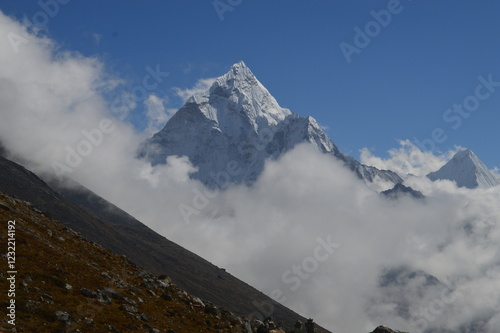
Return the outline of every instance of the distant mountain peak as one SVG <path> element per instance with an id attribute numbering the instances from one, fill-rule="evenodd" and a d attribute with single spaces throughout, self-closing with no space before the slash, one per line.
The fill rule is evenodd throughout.
<path id="1" fill-rule="evenodd" d="M 231 69 L 246 68 L 247 68 L 247 67 L 243 60 L 241 60 L 235 63 L 231 66 Z"/>
<path id="2" fill-rule="evenodd" d="M 463 149 L 465 150 L 458 151 L 452 158 L 452 160 L 465 165 L 471 165 L 475 166 L 484 165 L 474 153 L 469 149 Z"/>
<path id="3" fill-rule="evenodd" d="M 492 173 L 470 149 L 466 149 L 456 153 L 446 164 L 437 171 L 429 173 L 427 177 L 433 181 L 440 180 L 450 180 L 455 182 L 458 187 L 464 187 L 472 189 L 477 188 L 489 188 L 500 184 L 500 180 Z"/>
<path id="4" fill-rule="evenodd" d="M 424 195 L 419 191 L 413 189 L 413 188 L 406 186 L 401 183 L 397 183 L 392 189 L 386 190 L 381 192 L 382 195 L 384 195 L 389 198 L 393 199 L 397 199 L 402 196 L 409 196 L 418 199 L 423 199 Z"/>
<path id="5" fill-rule="evenodd" d="M 459 151 L 454 155 L 457 157 L 473 157 L 473 156 L 477 158 L 477 156 L 472 152 L 473 151 L 469 149 L 465 149 L 460 151 Z"/>
<path id="6" fill-rule="evenodd" d="M 256 79 L 254 75 L 251 71 L 246 65 L 243 61 L 239 61 L 231 66 L 230 71 L 224 75 L 219 78 L 225 78 L 238 80 L 247 79 Z"/>
<path id="7" fill-rule="evenodd" d="M 167 123 L 164 128 L 140 146 L 138 156 L 147 158 L 154 164 L 164 164 L 167 156 L 187 156 L 199 171 L 192 176 L 208 185 L 212 184 L 221 173 L 226 175 L 227 182 L 252 184 L 263 170 L 265 160 L 269 158 L 277 158 L 299 144 L 308 142 L 323 153 L 331 154 L 342 161 L 362 179 L 370 184 L 380 180 L 390 183 L 390 187 L 403 180 L 393 172 L 363 165 L 352 158 L 342 154 L 327 136 L 313 117 L 303 117 L 280 106 L 276 100 L 258 80 L 244 62 L 240 61 L 230 67 L 229 71 L 215 80 L 208 90 L 188 98 L 186 103 Z M 238 166 L 239 174 L 227 175 L 228 163 Z"/>
<path id="8" fill-rule="evenodd" d="M 222 87 L 232 89 L 238 89 L 247 90 L 253 87 L 259 86 L 259 88 L 266 90 L 260 83 L 255 76 L 242 60 L 241 61 L 231 66 L 230 70 L 225 74 L 217 78 L 210 89 L 210 92 L 212 92 L 219 87 Z"/>
<path id="9" fill-rule="evenodd" d="M 204 92 L 193 96 L 188 99 L 186 104 L 196 104 L 205 117 L 215 122 L 218 129 L 225 133 L 230 132 L 235 125 L 239 126 L 241 122 L 251 124 L 257 133 L 259 127 L 264 128 L 276 125 L 291 114 L 290 110 L 281 107 L 275 99 L 263 85 L 259 82 L 255 76 L 242 60 L 232 66 L 227 73 L 217 78 L 208 90 Z M 179 110 L 182 115 L 184 107 Z"/>

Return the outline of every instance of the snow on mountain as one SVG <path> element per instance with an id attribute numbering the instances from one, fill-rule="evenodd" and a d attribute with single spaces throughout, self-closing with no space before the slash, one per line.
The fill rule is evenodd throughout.
<path id="1" fill-rule="evenodd" d="M 291 114 L 290 110 L 280 107 L 275 99 L 267 90 L 256 78 L 247 66 L 243 62 L 239 62 L 231 67 L 230 71 L 217 79 L 205 93 L 193 96 L 188 99 L 186 104 L 194 103 L 200 106 L 200 111 L 207 119 L 212 120 L 221 131 L 228 135 L 240 135 L 238 127 L 251 125 L 256 132 L 265 128 L 276 125 Z"/>
<path id="2" fill-rule="evenodd" d="M 440 180 L 451 180 L 455 182 L 458 187 L 464 187 L 472 189 L 477 188 L 489 188 L 500 184 L 500 180 L 487 168 L 471 150 L 467 149 L 456 153 L 446 164 L 437 171 L 429 173 L 427 177 L 433 181 Z"/>
<path id="3" fill-rule="evenodd" d="M 298 144 L 308 142 L 317 148 L 320 152 L 331 154 L 340 159 L 363 180 L 377 189 L 389 188 L 403 180 L 392 171 L 380 170 L 360 163 L 351 157 L 343 155 L 323 131 L 313 117 L 302 117 L 285 108 L 280 107 L 277 101 L 259 81 L 242 61 L 233 65 L 228 73 L 218 78 L 206 92 L 190 97 L 185 104 L 167 123 L 163 129 L 144 142 L 139 149 L 139 157 L 147 158 L 154 164 L 163 164 L 169 155 L 187 156 L 199 170 L 191 176 L 210 186 L 224 187 L 231 183 L 252 184 L 262 172 L 266 158 L 277 158 Z"/>

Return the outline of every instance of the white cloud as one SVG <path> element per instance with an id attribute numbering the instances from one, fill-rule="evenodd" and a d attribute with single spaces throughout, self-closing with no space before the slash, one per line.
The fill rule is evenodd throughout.
<path id="1" fill-rule="evenodd" d="M 16 55 L 6 39 L 0 39 L 0 138 L 8 149 L 29 162 L 34 170 L 53 174 L 52 162 L 65 163 L 68 148 L 77 149 L 82 142 L 91 140 L 84 133 L 93 133 L 93 140 L 97 142 L 70 174 L 72 178 L 121 207 L 170 239 L 196 252 L 267 293 L 279 290 L 286 299 L 282 302 L 336 332 L 368 332 L 380 323 L 417 333 L 411 319 L 419 316 L 420 309 L 428 309 L 441 295 L 433 288 L 419 288 L 414 282 L 403 292 L 408 301 L 408 318 L 398 316 L 392 296 L 398 295 L 399 288 L 389 288 L 382 294 L 377 284 L 382 268 L 404 265 L 427 272 L 459 289 L 463 296 L 448 304 L 426 324 L 430 327 L 446 327 L 452 330 L 474 318 L 482 318 L 487 333 L 500 332 L 500 319 L 494 315 L 500 311 L 499 256 L 500 187 L 487 190 L 459 189 L 449 181 L 431 182 L 424 177 L 409 177 L 405 181 L 426 194 L 426 200 L 387 200 L 369 189 L 334 158 L 320 154 L 305 146 L 298 147 L 278 160 L 268 162 L 262 175 L 252 187 L 232 187 L 219 193 L 207 190 L 199 182 L 188 179 L 195 169 L 185 157 L 170 157 L 165 165 L 154 166 L 134 158 L 137 146 L 147 134 L 137 132 L 108 108 L 112 101 L 107 101 L 100 92 L 115 86 L 117 81 L 110 79 L 99 60 L 70 53 L 57 53 L 54 43 L 46 39 L 34 37 Z M 382 168 L 391 168 L 403 174 L 423 175 L 444 163 L 446 156 L 427 155 L 416 150 L 410 142 L 403 141 L 400 148 L 392 150 L 388 159 L 381 159 L 367 151 L 362 154 L 364 161 Z M 155 96 L 149 99 L 150 123 L 158 125 L 166 119 L 164 101 Z M 325 238 L 341 245 L 322 261 L 312 262 L 317 253 L 318 238 Z M 0 34 L 19 29 L 19 24 L 0 13 Z M 189 224 L 185 222 L 179 209 L 182 204 L 198 207 Z M 105 117 L 112 121 L 113 130 L 98 136 L 96 131 Z M 180 97 L 189 94 L 179 91 Z"/>
<path id="2" fill-rule="evenodd" d="M 462 288 L 464 297 L 448 304 L 446 310 L 426 325 L 444 325 L 452 329 L 465 322 L 464 312 L 469 311 L 473 316 L 484 315 L 485 308 L 475 311 L 466 304 L 472 300 L 479 302 L 489 293 L 499 296 L 500 292 L 492 292 L 497 284 L 495 274 L 488 278 L 481 277 L 481 272 L 489 271 L 493 274 L 497 259 L 494 242 L 500 239 L 500 230 L 494 222 L 500 220 L 500 211 L 495 204 L 500 195 L 500 189 L 478 190 L 459 189 L 451 182 L 432 183 L 424 178 L 419 182 L 428 182 L 428 197 L 424 202 L 405 199 L 396 202 L 386 200 L 370 190 L 339 163 L 330 157 L 318 154 L 307 147 L 299 147 L 277 161 L 269 162 L 256 184 L 250 188 L 233 188 L 210 200 L 210 206 L 200 212 L 189 225 L 180 224 L 173 228 L 169 225 L 158 228 L 188 247 L 222 265 L 231 272 L 270 294 L 274 290 L 280 289 L 286 299 L 283 303 L 307 316 L 311 316 L 334 331 L 367 331 L 379 324 L 388 324 L 400 329 L 419 332 L 410 318 L 400 318 L 389 303 L 370 303 L 374 299 L 390 301 L 386 294 L 392 292 L 397 293 L 397 288 L 384 290 L 384 298 L 380 298 L 381 289 L 376 287 L 382 268 L 404 265 L 425 271 Z M 311 272 L 301 271 L 309 277 L 299 280 L 299 288 L 293 291 L 291 279 L 283 280 L 283 274 L 296 265 L 300 266 L 306 258 L 313 256 L 317 238 L 328 236 L 341 245 L 330 257 Z M 413 319 L 419 319 L 419 308 L 431 306 L 434 299 L 439 298 L 444 287 L 438 287 L 409 292 L 409 309 Z M 211 211 L 219 209 L 216 219 L 211 218 Z M 473 237 L 465 227 L 470 223 Z M 300 276 L 291 274 L 287 278 Z"/>
<path id="3" fill-rule="evenodd" d="M 492 170 L 491 170 L 494 175 L 499 179 L 500 179 L 500 170 L 499 168 L 495 166 Z"/>
<path id="4" fill-rule="evenodd" d="M 211 86 L 215 80 L 217 78 L 204 78 L 206 79 L 201 79 L 197 81 L 193 88 L 189 88 L 183 89 L 177 87 L 173 88 L 175 92 L 182 100 L 184 102 L 190 97 L 204 92 L 208 90 Z"/>
<path id="5" fill-rule="evenodd" d="M 453 150 L 441 155 L 435 155 L 429 152 L 423 152 L 414 144 L 409 140 L 400 140 L 399 143 L 400 147 L 391 149 L 388 152 L 390 157 L 386 159 L 373 155 L 368 148 L 361 149 L 360 161 L 364 164 L 374 166 L 380 169 L 386 169 L 394 171 L 402 177 L 405 177 L 410 174 L 418 176 L 422 176 L 437 170 L 447 162 L 457 151 L 462 149 L 461 147 L 457 147 Z"/>
<path id="6" fill-rule="evenodd" d="M 176 109 L 169 108 L 165 108 L 165 103 L 167 103 L 167 98 L 161 98 L 151 93 L 144 102 L 146 109 L 146 116 L 148 119 L 148 123 L 147 127 L 145 131 L 148 135 L 152 135 L 161 129 L 167 122 L 176 111 Z"/>

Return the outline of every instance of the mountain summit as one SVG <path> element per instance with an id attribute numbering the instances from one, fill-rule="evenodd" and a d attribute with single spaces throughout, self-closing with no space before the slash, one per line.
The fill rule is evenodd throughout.
<path id="1" fill-rule="evenodd" d="M 277 158 L 301 143 L 310 143 L 320 152 L 334 155 L 341 160 L 362 179 L 377 190 L 377 184 L 382 184 L 386 189 L 403 180 L 392 171 L 380 170 L 360 163 L 351 157 L 343 155 L 323 131 L 313 117 L 302 117 L 285 108 L 280 107 L 277 101 L 257 79 L 243 61 L 233 65 L 226 74 L 216 79 L 207 91 L 190 97 L 185 104 L 167 123 L 164 128 L 143 143 L 139 149 L 138 157 L 149 159 L 153 165 L 166 163 L 166 158 L 173 155 L 189 157 L 191 163 L 199 169 L 191 176 L 209 186 L 224 187 L 231 183 L 252 184 L 263 170 L 265 160 L 269 158 Z"/>
<path id="2" fill-rule="evenodd" d="M 427 177 L 433 181 L 440 180 L 450 180 L 455 181 L 458 187 L 464 187 L 472 189 L 477 188 L 489 188 L 500 184 L 500 180 L 487 168 L 471 150 L 467 149 L 456 153 L 446 164 L 437 171 L 428 174 Z"/>
<path id="3" fill-rule="evenodd" d="M 202 94 L 192 96 L 187 100 L 186 105 L 191 104 L 196 104 L 200 106 L 200 110 L 206 118 L 213 121 L 218 129 L 227 134 L 237 134 L 233 132 L 239 126 L 251 125 L 256 132 L 268 127 L 276 125 L 291 114 L 290 110 L 280 107 L 276 100 L 256 78 L 242 60 L 232 66 L 229 72 L 222 76 L 216 79 L 208 91 Z"/>

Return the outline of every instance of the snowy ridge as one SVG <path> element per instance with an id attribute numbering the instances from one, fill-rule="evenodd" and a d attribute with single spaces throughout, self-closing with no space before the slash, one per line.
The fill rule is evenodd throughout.
<path id="1" fill-rule="evenodd" d="M 167 123 L 164 128 L 142 144 L 139 150 L 139 157 L 146 158 L 154 164 L 164 164 L 168 155 L 187 156 L 199 171 L 191 176 L 210 186 L 227 186 L 227 182 L 252 184 L 263 170 L 265 160 L 269 158 L 277 158 L 301 143 L 310 143 L 320 152 L 333 155 L 341 160 L 372 188 L 379 190 L 390 188 L 403 181 L 396 173 L 386 170 L 380 170 L 360 163 L 351 157 L 343 155 L 323 131 L 313 117 L 302 117 L 285 108 L 280 107 L 277 101 L 259 81 L 243 62 L 238 62 L 231 67 L 229 72 L 216 79 L 208 90 L 189 98 L 184 105 Z"/>
<path id="2" fill-rule="evenodd" d="M 458 187 L 464 187 L 472 189 L 477 188 L 488 188 L 499 185 L 500 181 L 497 176 L 490 171 L 471 150 L 467 149 L 456 153 L 453 158 L 437 171 L 428 174 L 427 177 L 433 181 L 440 180 L 450 180 L 456 183 Z"/>

